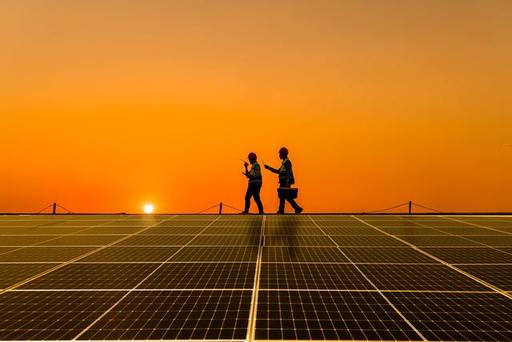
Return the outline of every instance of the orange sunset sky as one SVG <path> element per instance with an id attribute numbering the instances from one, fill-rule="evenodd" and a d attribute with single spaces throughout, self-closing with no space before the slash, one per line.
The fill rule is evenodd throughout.
<path id="1" fill-rule="evenodd" d="M 157 212 L 195 212 L 221 201 L 241 209 L 246 185 L 240 160 L 252 151 L 271 166 L 279 166 L 278 148 L 288 146 L 300 193 L 299 202 L 308 212 L 373 210 L 412 200 L 442 210 L 473 211 L 512 211 L 512 0 L 349 1 L 337 0 L 200 1 L 1 0 L 0 7 L 0 109 L 1 123 L 0 212 L 39 210 L 54 200 L 73 211 L 104 212 L 140 212 L 145 202 L 154 203 Z M 266 172 L 262 194 L 267 213 L 276 211 L 277 176 Z"/>

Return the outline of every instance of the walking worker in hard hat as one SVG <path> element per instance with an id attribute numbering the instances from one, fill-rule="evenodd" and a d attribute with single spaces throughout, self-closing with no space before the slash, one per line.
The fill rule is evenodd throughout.
<path id="1" fill-rule="evenodd" d="M 255 153 L 251 152 L 248 156 L 249 161 L 252 169 L 248 170 L 249 163 L 246 162 L 244 163 L 245 171 L 243 174 L 248 178 L 248 186 L 247 191 L 245 197 L 245 208 L 242 214 L 249 214 L 250 202 L 252 196 L 258 207 L 259 214 L 263 214 L 264 212 L 263 206 L 260 197 L 260 192 L 262 185 L 262 177 L 261 170 L 260 166 L 257 161 L 257 157 Z"/>
<path id="2" fill-rule="evenodd" d="M 288 158 L 288 150 L 286 147 L 282 147 L 279 151 L 279 158 L 283 161 L 279 169 L 275 169 L 267 165 L 264 165 L 265 168 L 274 173 L 279 174 L 279 183 L 278 196 L 280 201 L 279 204 L 279 209 L 276 214 L 284 214 L 285 201 L 288 201 L 295 211 L 296 214 L 299 214 L 304 210 L 296 203 L 295 198 L 297 197 L 298 189 L 290 187 L 295 183 L 292 167 L 292 163 Z"/>

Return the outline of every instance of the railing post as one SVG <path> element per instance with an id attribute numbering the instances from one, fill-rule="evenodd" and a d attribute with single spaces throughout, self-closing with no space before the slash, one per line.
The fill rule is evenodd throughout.
<path id="1" fill-rule="evenodd" d="M 53 215 L 56 215 L 56 210 L 57 204 L 55 203 L 53 203 L 53 207 L 52 212 Z"/>
<path id="2" fill-rule="evenodd" d="M 221 215 L 222 214 L 223 204 L 224 203 L 220 202 L 219 207 L 219 215 Z"/>
<path id="3" fill-rule="evenodd" d="M 408 206 L 408 214 L 411 215 L 412 213 L 412 201 L 409 201 Z"/>

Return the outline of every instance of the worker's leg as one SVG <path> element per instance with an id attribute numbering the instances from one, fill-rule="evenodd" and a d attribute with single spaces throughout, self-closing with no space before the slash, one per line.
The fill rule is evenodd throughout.
<path id="1" fill-rule="evenodd" d="M 280 200 L 279 204 L 279 208 L 277 213 L 280 214 L 284 214 L 285 200 L 283 197 L 280 197 L 279 200 Z"/>
<path id="2" fill-rule="evenodd" d="M 253 194 L 254 199 L 258 207 L 259 213 L 259 214 L 263 214 L 264 212 L 262 203 L 260 197 L 260 192 L 262 184 L 260 183 L 256 183 L 254 187 Z"/>
<path id="3" fill-rule="evenodd" d="M 251 184 L 249 184 L 246 192 L 245 199 L 245 208 L 243 212 L 244 213 L 248 213 L 250 208 L 250 200 L 253 195 L 253 189 L 251 186 Z"/>
<path id="4" fill-rule="evenodd" d="M 300 207 L 293 198 L 287 198 L 287 200 L 293 208 L 295 211 L 295 213 L 301 213 L 303 210 L 304 209 Z"/>

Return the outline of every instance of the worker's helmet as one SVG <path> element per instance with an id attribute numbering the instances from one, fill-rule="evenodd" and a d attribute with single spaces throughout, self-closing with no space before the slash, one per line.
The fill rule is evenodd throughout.
<path id="1" fill-rule="evenodd" d="M 279 151 L 279 154 L 288 155 L 288 149 L 286 147 L 282 147 Z"/>
<path id="2" fill-rule="evenodd" d="M 248 158 L 250 161 L 253 160 L 255 161 L 257 159 L 257 155 L 253 152 L 250 152 L 252 153 L 249 153 Z"/>

